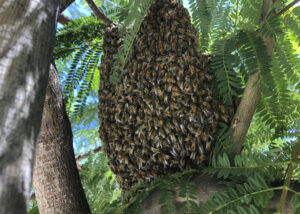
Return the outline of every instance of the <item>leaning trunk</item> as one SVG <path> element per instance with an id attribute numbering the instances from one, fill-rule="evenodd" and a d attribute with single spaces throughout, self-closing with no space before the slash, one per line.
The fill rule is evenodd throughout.
<path id="1" fill-rule="evenodd" d="M 26 213 L 26 205 L 30 196 L 30 192 L 32 171 L 35 149 L 35 143 L 38 137 L 48 75 L 55 35 L 55 25 L 57 13 L 60 1 L 56 0 L 49 1 L 45 0 L 0 0 L 0 111 L 0 213 L 11 214 L 17 213 L 19 214 Z"/>
<path id="2" fill-rule="evenodd" d="M 77 213 L 87 214 L 90 213 L 89 207 L 82 187 L 77 168 L 73 149 L 72 138 L 72 132 L 70 123 L 63 104 L 61 88 L 55 67 L 51 64 L 50 69 L 49 80 L 47 88 L 40 133 L 38 140 L 37 150 L 33 178 L 33 183 L 40 214 Z"/>

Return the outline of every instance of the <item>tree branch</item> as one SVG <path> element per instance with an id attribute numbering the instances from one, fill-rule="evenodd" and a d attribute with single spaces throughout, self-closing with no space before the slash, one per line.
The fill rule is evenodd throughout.
<path id="1" fill-rule="evenodd" d="M 93 0 L 86 0 L 87 3 L 98 19 L 103 21 L 107 26 L 114 24 L 106 15 L 102 13 L 94 2 Z"/>
<path id="2" fill-rule="evenodd" d="M 76 0 L 65 0 L 64 4 L 62 4 L 60 10 L 59 9 L 59 14 L 64 13 L 62 12 Z"/>
<path id="3" fill-rule="evenodd" d="M 290 8 L 299 2 L 299 0 L 295 0 L 292 2 L 278 13 L 277 15 L 280 16 L 290 9 Z"/>
<path id="4" fill-rule="evenodd" d="M 67 25 L 68 23 L 72 21 L 72 19 L 67 16 L 63 14 L 61 14 L 58 16 L 58 20 L 57 21 L 63 25 Z"/>
<path id="5" fill-rule="evenodd" d="M 194 177 L 191 181 L 195 183 L 196 188 L 195 190 L 197 199 L 193 200 L 198 206 L 204 205 L 209 198 L 213 195 L 220 192 L 224 191 L 226 185 L 220 184 L 221 180 L 216 179 L 216 177 L 208 175 L 203 175 L 199 174 Z M 161 191 L 157 188 L 150 192 L 149 196 L 142 202 L 142 214 L 154 214 L 161 213 L 161 205 L 159 202 L 161 195 Z M 281 187 L 276 188 L 277 186 L 274 187 L 279 190 L 274 190 L 274 196 L 268 205 L 265 209 L 265 211 L 276 212 L 280 199 L 281 190 L 280 192 Z M 179 214 L 180 205 L 187 199 L 179 197 L 179 193 L 178 189 L 175 189 L 175 197 L 173 201 L 177 211 L 173 214 Z M 285 203 L 285 208 L 283 214 L 293 214 L 293 208 L 289 202 L 292 195 L 290 191 L 287 195 L 287 199 L 288 199 Z M 300 191 L 300 186 L 297 182 L 293 182 L 291 186 L 295 191 Z"/>
<path id="6" fill-rule="evenodd" d="M 284 185 L 287 188 L 285 189 L 283 189 L 282 194 L 280 200 L 279 209 L 277 210 L 281 213 L 283 213 L 286 200 L 288 191 L 288 189 L 287 189 L 290 185 L 291 179 L 292 179 L 293 171 L 295 167 L 295 163 L 296 165 L 298 158 L 299 153 L 300 155 L 300 141 L 296 143 L 296 148 L 293 150 L 291 163 L 289 164 L 287 174 Z"/>
<path id="7" fill-rule="evenodd" d="M 98 147 L 93 150 L 83 154 L 79 155 L 75 157 L 77 162 L 78 161 L 79 161 L 84 159 L 88 157 L 88 156 L 92 151 L 92 153 L 96 153 L 100 151 L 101 151 L 102 147 L 100 146 Z"/>
<path id="8" fill-rule="evenodd" d="M 230 127 L 231 135 L 232 139 L 231 144 L 235 146 L 231 152 L 236 153 L 240 153 L 248 130 L 254 114 L 255 110 L 260 98 L 260 89 L 261 83 L 259 80 L 260 74 L 261 73 L 257 72 L 248 78 L 244 92 L 241 101 L 235 114 Z M 272 57 L 273 48 L 274 40 L 273 38 L 262 38 L 267 48 L 267 52 L 270 57 Z M 262 10 L 260 21 L 261 25 L 263 20 L 266 15 L 267 15 L 268 9 L 271 5 L 271 0 L 264 0 Z"/>

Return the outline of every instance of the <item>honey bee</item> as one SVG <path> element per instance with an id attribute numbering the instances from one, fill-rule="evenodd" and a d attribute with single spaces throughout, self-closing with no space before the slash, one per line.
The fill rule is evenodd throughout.
<path id="1" fill-rule="evenodd" d="M 196 113 L 197 111 L 197 106 L 194 104 L 191 105 L 192 112 Z"/>
<path id="2" fill-rule="evenodd" d="M 174 42 L 172 42 L 171 45 L 172 50 L 175 51 L 176 51 L 176 43 Z"/>
<path id="3" fill-rule="evenodd" d="M 163 120 L 161 120 L 158 122 L 158 126 L 161 127 L 163 126 Z"/>
<path id="4" fill-rule="evenodd" d="M 211 109 L 211 105 L 210 104 L 206 102 L 202 102 L 202 104 L 205 108 L 210 109 Z"/>
<path id="5" fill-rule="evenodd" d="M 164 97 L 164 103 L 166 103 L 167 105 L 168 101 L 168 96 L 166 94 Z"/>
<path id="6" fill-rule="evenodd" d="M 211 112 L 208 110 L 204 108 L 201 109 L 205 116 L 208 117 L 211 115 Z"/>
<path id="7" fill-rule="evenodd" d="M 170 134 L 170 138 L 173 143 L 175 143 L 177 141 L 175 135 L 174 134 Z"/>
<path id="8" fill-rule="evenodd" d="M 196 156 L 196 152 L 191 152 L 190 157 L 190 159 L 194 160 Z"/>
<path id="9" fill-rule="evenodd" d="M 200 154 L 200 155 L 204 155 L 204 150 L 202 144 L 198 144 L 198 150 Z"/>
<path id="10" fill-rule="evenodd" d="M 205 76 L 208 81 L 212 81 L 213 77 L 212 79 L 212 76 L 207 73 L 205 73 Z"/>
<path id="11" fill-rule="evenodd" d="M 176 91 L 173 91 L 172 94 L 172 98 L 176 98 L 180 96 L 180 93 Z"/>
<path id="12" fill-rule="evenodd" d="M 186 139 L 185 137 L 185 142 L 188 142 L 192 140 L 192 136 L 191 135 L 187 135 Z"/>
<path id="13" fill-rule="evenodd" d="M 224 105 L 220 104 L 219 103 L 219 108 L 222 113 L 225 114 L 226 110 L 225 112 L 225 108 Z"/>
<path id="14" fill-rule="evenodd" d="M 206 142 L 205 151 L 208 152 L 212 149 L 211 148 L 212 143 L 213 142 L 210 141 Z"/>
<path id="15" fill-rule="evenodd" d="M 174 157 L 178 157 L 178 155 L 174 147 L 173 147 L 171 151 L 170 152 Z"/>
<path id="16" fill-rule="evenodd" d="M 183 90 L 183 92 L 187 94 L 191 93 L 192 89 L 191 91 L 191 87 L 185 87 Z"/>
<path id="17" fill-rule="evenodd" d="M 221 118 L 224 122 L 229 123 L 229 120 L 227 116 L 225 115 L 221 115 Z"/>
<path id="18" fill-rule="evenodd" d="M 202 133 L 202 130 L 198 129 L 197 130 L 195 133 L 195 137 L 199 137 Z"/>

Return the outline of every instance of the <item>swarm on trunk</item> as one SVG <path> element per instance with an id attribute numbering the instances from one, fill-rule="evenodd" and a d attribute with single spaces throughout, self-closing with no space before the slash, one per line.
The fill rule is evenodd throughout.
<path id="1" fill-rule="evenodd" d="M 114 26 L 108 28 L 104 38 L 103 48 L 104 54 L 100 68 L 101 72 L 101 80 L 99 94 L 99 104 L 100 136 L 112 170 L 117 176 L 117 180 L 123 190 L 130 188 L 136 181 L 150 180 L 157 176 L 193 168 L 203 167 L 211 151 L 217 122 L 221 120 L 228 123 L 229 119 L 224 107 L 212 95 L 212 77 L 209 67 L 211 57 L 197 52 L 198 42 L 196 32 L 190 20 L 189 13 L 182 5 L 165 0 L 159 0 L 150 9 L 142 24 L 133 46 L 132 51 L 124 70 L 123 80 L 116 86 L 108 81 L 113 72 L 114 58 L 123 39 L 118 37 L 118 28 Z"/>

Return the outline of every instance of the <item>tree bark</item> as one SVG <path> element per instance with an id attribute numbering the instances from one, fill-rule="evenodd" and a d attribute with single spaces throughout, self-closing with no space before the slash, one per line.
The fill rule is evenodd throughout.
<path id="1" fill-rule="evenodd" d="M 199 207 L 200 206 L 204 205 L 209 198 L 214 194 L 218 193 L 224 190 L 225 186 L 218 183 L 221 181 L 212 176 L 206 175 L 196 175 L 192 180 L 196 185 L 196 195 L 197 199 L 195 201 Z M 160 193 L 158 189 L 154 189 L 150 194 L 142 203 L 142 214 L 156 214 L 161 213 L 161 207 L 159 203 Z M 266 208 L 265 211 L 276 212 L 280 199 L 281 191 L 275 191 L 274 197 Z M 285 205 L 284 214 L 293 214 L 293 208 L 289 202 L 291 198 L 292 194 L 291 195 L 289 191 Z M 178 197 L 178 189 L 175 192 L 175 198 L 173 202 L 178 211 L 173 214 L 179 214 L 180 205 L 185 199 Z M 292 184 L 292 188 L 297 191 L 300 191 L 300 187 L 299 184 Z"/>
<path id="2" fill-rule="evenodd" d="M 58 75 L 54 65 L 51 64 L 50 68 L 49 79 L 44 106 L 41 129 L 38 140 L 33 179 L 33 183 L 40 214 L 57 214 L 61 213 L 88 214 L 90 213 L 89 207 L 82 187 L 76 164 L 73 148 L 72 132 L 71 127 L 63 102 L 61 88 Z"/>
<path id="3" fill-rule="evenodd" d="M 65 15 L 61 14 L 60 14 L 57 21 L 63 25 L 67 25 L 68 23 L 72 21 L 72 19 Z"/>
<path id="4" fill-rule="evenodd" d="M 55 35 L 57 13 L 59 8 L 60 0 L 0 0 L 0 113 L 0 180 L 0 213 L 11 214 L 19 214 L 26 213 L 26 205 L 30 197 L 32 171 L 35 149 L 35 145 L 39 132 L 41 122 L 42 112 L 48 76 L 49 66 L 51 61 Z"/>

